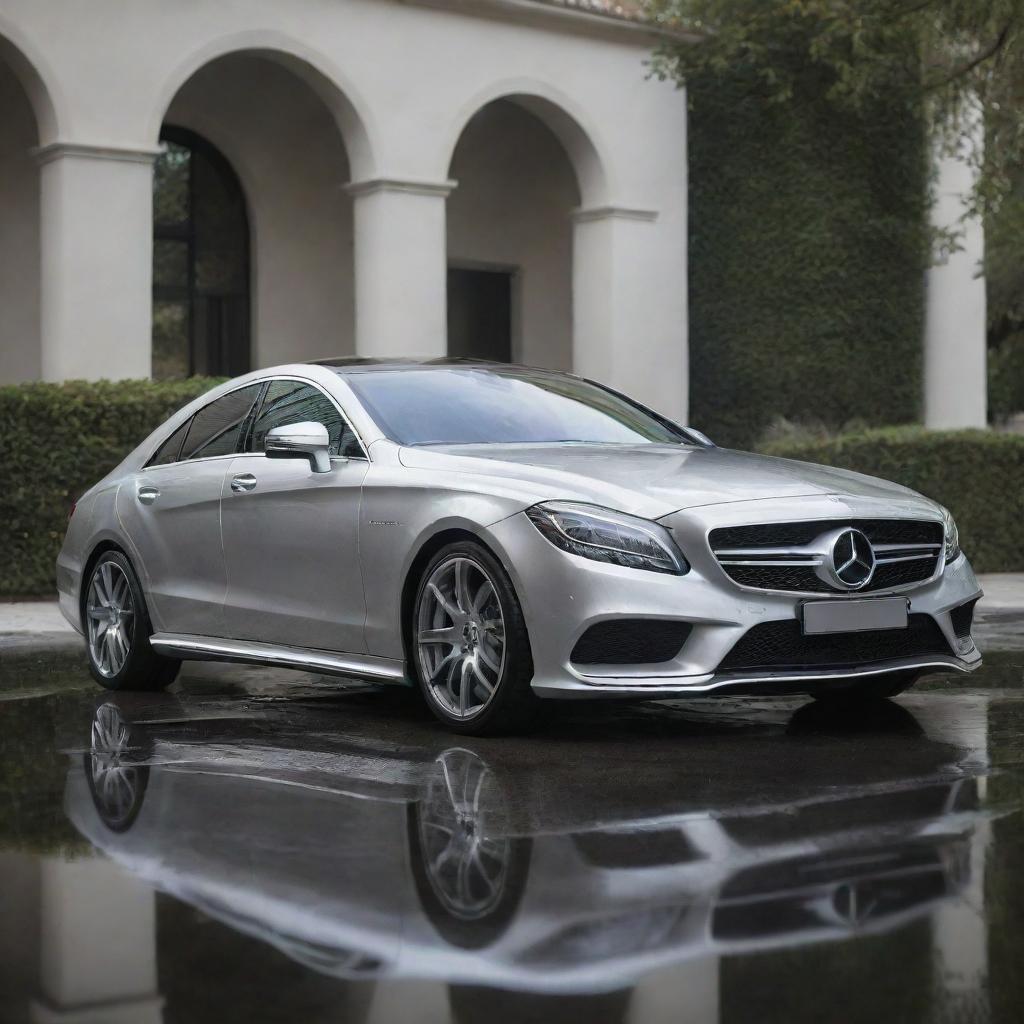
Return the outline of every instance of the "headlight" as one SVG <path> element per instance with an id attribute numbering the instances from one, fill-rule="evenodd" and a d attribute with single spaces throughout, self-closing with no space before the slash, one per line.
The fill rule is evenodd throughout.
<path id="1" fill-rule="evenodd" d="M 947 564 L 957 558 L 960 553 L 958 530 L 954 520 L 948 509 L 943 508 L 944 541 L 945 547 L 945 560 Z"/>
<path id="2" fill-rule="evenodd" d="M 690 568 L 667 529 L 655 522 L 595 506 L 565 502 L 547 502 L 526 510 L 526 514 L 546 539 L 562 550 L 582 557 L 623 566 L 679 575 L 685 574 Z"/>

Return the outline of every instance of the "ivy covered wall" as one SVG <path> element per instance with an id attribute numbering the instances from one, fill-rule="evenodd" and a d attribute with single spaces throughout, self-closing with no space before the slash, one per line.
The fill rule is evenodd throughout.
<path id="1" fill-rule="evenodd" d="M 827 82 L 806 82 L 798 100 L 783 104 L 767 102 L 743 71 L 729 71 L 689 82 L 691 422 L 723 445 L 750 446 L 777 417 L 837 427 L 852 420 L 872 425 L 906 423 L 920 417 L 924 280 L 927 257 L 927 165 L 923 122 L 917 105 L 894 96 L 880 109 L 858 113 L 837 110 L 826 98 Z"/>

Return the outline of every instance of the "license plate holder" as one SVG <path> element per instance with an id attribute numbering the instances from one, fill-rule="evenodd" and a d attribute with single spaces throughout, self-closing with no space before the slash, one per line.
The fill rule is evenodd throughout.
<path id="1" fill-rule="evenodd" d="M 909 621 L 909 601 L 902 597 L 877 598 L 803 602 L 801 609 L 802 630 L 805 635 L 818 635 L 907 628 Z"/>

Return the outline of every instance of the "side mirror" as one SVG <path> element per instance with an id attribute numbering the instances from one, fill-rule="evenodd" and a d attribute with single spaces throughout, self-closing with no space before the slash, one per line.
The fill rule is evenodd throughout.
<path id="1" fill-rule="evenodd" d="M 327 429 L 323 424 L 312 422 L 301 422 L 272 428 L 266 436 L 264 447 L 267 458 L 303 458 L 308 460 L 314 472 L 319 473 L 331 472 L 329 448 L 330 441 Z"/>

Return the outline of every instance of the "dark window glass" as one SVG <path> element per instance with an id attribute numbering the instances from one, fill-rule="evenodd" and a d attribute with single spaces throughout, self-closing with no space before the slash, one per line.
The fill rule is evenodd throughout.
<path id="1" fill-rule="evenodd" d="M 628 400 L 598 386 L 571 376 L 512 368 L 481 369 L 455 366 L 357 372 L 345 378 L 384 433 L 391 439 L 405 445 L 580 442 L 635 444 L 642 443 L 693 443 L 678 427 Z"/>
<path id="2" fill-rule="evenodd" d="M 325 394 L 313 386 L 296 381 L 278 380 L 271 383 L 255 421 L 249 448 L 253 452 L 263 452 L 267 433 L 274 427 L 303 422 L 321 423 L 327 428 L 330 439 L 330 454 L 351 457 L 361 457 L 362 453 L 354 434 Z"/>
<path id="3" fill-rule="evenodd" d="M 153 302 L 152 345 L 152 376 L 158 380 L 188 377 L 190 372 L 189 308 L 187 302 L 158 300 Z"/>
<path id="4" fill-rule="evenodd" d="M 240 451 L 243 431 L 249 413 L 262 385 L 254 384 L 230 393 L 204 407 L 194 415 L 181 455 L 182 460 L 231 454 Z"/>
<path id="5" fill-rule="evenodd" d="M 148 466 L 156 466 L 169 464 L 178 461 L 183 440 L 192 420 L 186 420 L 186 422 L 177 428 L 160 446 L 149 462 Z"/>
<path id="6" fill-rule="evenodd" d="M 219 151 L 195 133 L 167 126 L 161 134 L 161 151 L 154 168 L 153 323 L 153 377 L 160 379 L 184 377 L 195 374 L 236 376 L 250 369 L 249 310 L 249 236 L 245 200 L 236 174 Z"/>

